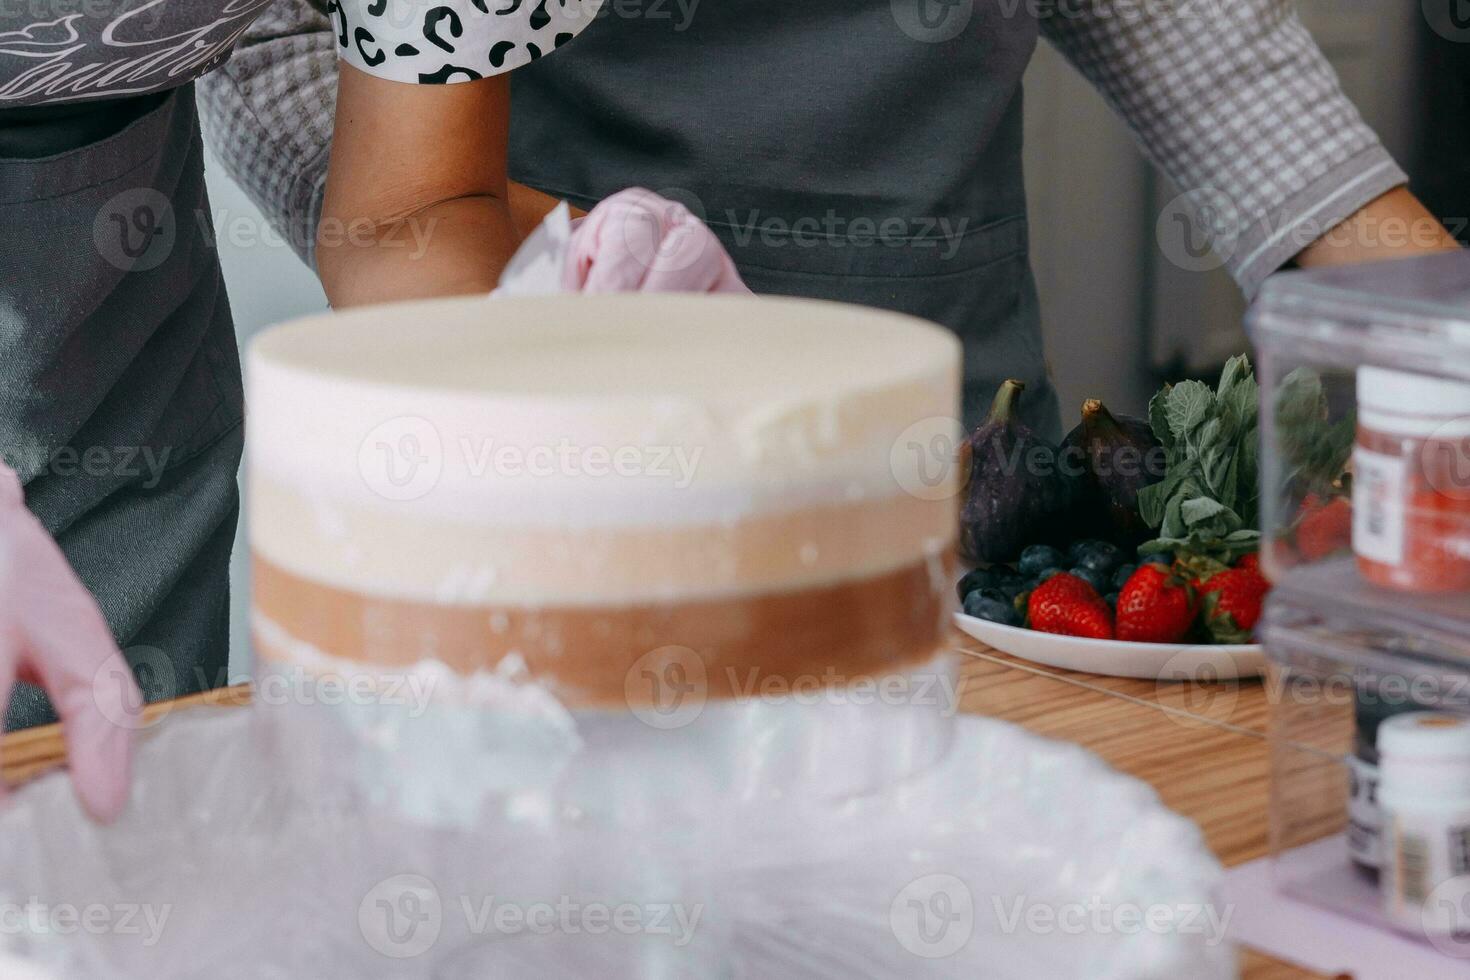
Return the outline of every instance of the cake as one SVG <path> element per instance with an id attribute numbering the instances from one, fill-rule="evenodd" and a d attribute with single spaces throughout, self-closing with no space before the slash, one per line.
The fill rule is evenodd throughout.
<path id="1" fill-rule="evenodd" d="M 276 327 L 256 339 L 248 354 L 249 512 L 255 652 L 265 667 L 344 663 L 367 673 L 434 661 L 463 676 L 514 664 L 570 706 L 612 706 L 638 697 L 638 675 L 677 663 L 701 672 L 710 698 L 729 698 L 768 678 L 841 680 L 889 674 L 933 659 L 944 627 L 959 478 L 953 458 L 960 371 L 960 346 L 947 330 L 902 315 L 814 301 L 667 295 L 432 301 L 328 314 Z"/>

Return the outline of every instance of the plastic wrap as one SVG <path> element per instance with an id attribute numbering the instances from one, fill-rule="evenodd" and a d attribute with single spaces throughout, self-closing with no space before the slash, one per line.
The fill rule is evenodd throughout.
<path id="1" fill-rule="evenodd" d="M 1208 978 L 1234 976 L 1234 959 L 1211 901 L 1219 872 L 1193 825 L 1163 808 L 1152 791 L 1074 746 L 1042 740 L 1005 723 L 961 717 L 943 758 L 876 792 L 845 796 L 758 794 L 734 801 L 719 780 L 706 779 L 697 730 L 665 731 L 658 764 L 638 752 L 602 757 L 602 783 L 645 805 L 603 814 L 583 812 L 568 798 L 586 788 L 563 777 L 579 769 L 591 740 L 578 723 L 556 776 L 488 792 L 473 827 L 429 827 L 329 793 L 303 795 L 259 742 L 260 728 L 280 736 L 269 706 L 246 711 L 181 713 L 145 736 L 132 806 L 118 826 L 102 829 L 83 817 L 63 776 L 50 776 L 24 791 L 0 819 L 0 906 L 6 950 L 57 978 L 314 977 L 971 977 Z M 507 760 L 524 754 L 523 730 L 503 750 Z M 743 746 L 746 758 L 779 749 Z"/>
<path id="2" fill-rule="evenodd" d="M 256 729 L 262 755 L 278 760 L 280 771 L 310 796 L 335 791 L 349 806 L 387 807 L 407 822 L 467 827 L 479 820 L 485 803 L 510 790 L 556 787 L 564 805 L 608 818 L 685 806 L 691 779 L 702 783 L 695 806 L 763 800 L 827 800 L 880 790 L 937 763 L 950 750 L 959 698 L 956 664 L 947 656 L 890 677 L 827 687 L 798 684 L 761 697 L 687 702 L 680 713 L 657 714 L 651 707 L 569 711 L 541 688 L 516 676 L 514 664 L 465 679 L 430 661 L 405 671 L 377 671 L 371 685 L 352 690 L 346 678 L 363 677 L 363 669 L 318 662 L 310 673 L 266 664 L 257 683 L 270 718 Z M 629 766 L 683 773 L 682 782 L 626 784 L 622 772 Z"/>

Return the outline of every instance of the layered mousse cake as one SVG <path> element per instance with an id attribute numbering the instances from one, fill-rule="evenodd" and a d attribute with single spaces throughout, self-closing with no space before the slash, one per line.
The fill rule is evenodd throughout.
<path id="1" fill-rule="evenodd" d="M 961 350 L 947 330 L 910 318 L 862 308 L 797 300 L 628 295 L 416 303 L 326 315 L 281 326 L 261 336 L 249 350 L 249 493 L 255 651 L 264 665 L 390 671 L 432 660 L 463 676 L 515 665 L 569 706 L 615 706 L 640 697 L 638 678 L 673 665 L 698 672 L 710 698 L 731 698 L 771 680 L 831 683 L 899 672 L 933 658 L 944 628 L 959 475 L 952 461 Z"/>

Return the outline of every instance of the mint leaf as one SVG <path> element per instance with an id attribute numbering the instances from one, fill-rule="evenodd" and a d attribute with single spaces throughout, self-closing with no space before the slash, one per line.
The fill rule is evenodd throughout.
<path id="1" fill-rule="evenodd" d="M 1223 399 L 1230 414 L 1236 420 L 1237 432 L 1255 428 L 1258 422 L 1259 410 L 1259 389 L 1252 379 L 1237 386 L 1230 394 Z"/>
<path id="2" fill-rule="evenodd" d="M 1209 497 L 1196 497 L 1183 502 L 1181 506 L 1181 517 L 1187 525 L 1192 527 L 1228 511 L 1228 507 Z"/>
<path id="3" fill-rule="evenodd" d="M 1169 424 L 1167 412 L 1167 404 L 1172 388 L 1167 386 L 1151 398 L 1148 411 L 1150 424 L 1155 436 L 1168 449 L 1172 449 L 1177 441 Z"/>
<path id="4" fill-rule="evenodd" d="M 1168 424 L 1178 439 L 1184 439 L 1208 418 L 1214 398 L 1207 385 L 1196 381 L 1187 381 L 1174 386 L 1168 397 L 1166 408 Z"/>
<path id="5" fill-rule="evenodd" d="M 1239 465 L 1236 481 L 1238 492 L 1235 507 L 1248 527 L 1257 528 L 1259 521 L 1259 500 L 1260 494 L 1258 458 L 1259 452 L 1259 444 L 1256 430 L 1252 429 L 1248 440 L 1243 442 L 1237 456 Z"/>
<path id="6" fill-rule="evenodd" d="M 1290 373 L 1282 382 L 1274 397 L 1277 439 L 1288 476 L 1277 491 L 1285 496 L 1300 498 L 1312 493 L 1327 496 L 1336 492 L 1345 474 L 1355 438 L 1356 420 L 1351 411 L 1343 418 L 1333 419 L 1326 383 L 1317 371 L 1301 368 Z"/>
<path id="7" fill-rule="evenodd" d="M 1233 395 L 1238 385 L 1245 379 L 1252 376 L 1249 360 L 1245 355 L 1239 355 L 1230 359 L 1224 367 L 1217 388 L 1217 396 L 1224 400 Z"/>
<path id="8" fill-rule="evenodd" d="M 1260 491 L 1256 484 L 1260 391 L 1248 358 L 1232 358 L 1222 371 L 1217 391 L 1199 382 L 1184 382 L 1160 392 L 1150 403 L 1150 423 L 1169 441 L 1166 479 L 1140 496 L 1140 507 L 1149 525 L 1158 529 L 1159 539 L 1144 546 L 1143 553 L 1171 550 L 1185 556 L 1227 562 L 1259 547 L 1258 516 Z"/>
<path id="9" fill-rule="evenodd" d="M 1218 416 L 1207 420 L 1200 426 L 1195 437 L 1195 443 L 1198 448 L 1198 454 L 1202 457 L 1206 457 L 1224 442 L 1227 434 L 1223 420 Z"/>
<path id="10" fill-rule="evenodd" d="M 1240 475 L 1242 466 L 1242 453 L 1236 453 L 1229 456 L 1225 471 L 1216 485 L 1219 498 L 1226 505 L 1237 510 L 1243 506 L 1249 506 L 1254 497 L 1255 489 L 1253 481 L 1249 486 L 1245 495 L 1241 493 Z"/>
<path id="11" fill-rule="evenodd" d="M 1169 500 L 1166 506 L 1164 519 L 1160 531 L 1163 538 L 1183 538 L 1188 532 L 1182 516 L 1183 497 L 1176 495 Z"/>
<path id="12" fill-rule="evenodd" d="M 1146 526 L 1157 529 L 1163 523 L 1165 506 L 1168 498 L 1166 491 L 1165 484 L 1160 483 L 1146 487 L 1139 491 L 1138 502 L 1140 516 Z"/>

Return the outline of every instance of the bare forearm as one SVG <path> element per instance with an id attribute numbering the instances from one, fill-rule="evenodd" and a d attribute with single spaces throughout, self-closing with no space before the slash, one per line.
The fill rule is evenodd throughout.
<path id="1" fill-rule="evenodd" d="M 517 232 L 523 238 L 529 235 L 560 202 L 557 198 L 517 182 L 509 182 L 508 187 L 510 209 Z M 573 218 L 585 216 L 586 212 L 572 205 L 571 210 Z"/>
<path id="2" fill-rule="evenodd" d="M 1355 264 L 1386 259 L 1410 257 L 1457 249 L 1459 245 L 1446 229 L 1408 189 L 1400 187 L 1379 197 L 1302 251 L 1296 258 L 1297 265 L 1306 268 Z"/>
<path id="3" fill-rule="evenodd" d="M 331 305 L 336 308 L 399 300 L 488 293 L 496 286 L 502 269 L 520 241 L 508 202 L 491 196 L 471 196 L 441 202 L 394 221 L 377 223 L 324 214 L 318 233 L 318 270 Z"/>
<path id="4" fill-rule="evenodd" d="M 343 63 L 339 73 L 334 136 L 317 239 L 316 266 L 334 308 L 389 301 L 491 292 L 520 240 L 512 214 L 505 166 L 509 108 L 509 84 L 503 75 L 452 85 L 416 85 L 381 79 Z"/>

